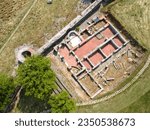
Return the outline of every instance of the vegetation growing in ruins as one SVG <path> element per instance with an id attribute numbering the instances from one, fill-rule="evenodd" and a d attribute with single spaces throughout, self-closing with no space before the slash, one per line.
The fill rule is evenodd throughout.
<path id="1" fill-rule="evenodd" d="M 80 27 L 79 26 L 74 29 L 78 32 L 80 31 Z"/>

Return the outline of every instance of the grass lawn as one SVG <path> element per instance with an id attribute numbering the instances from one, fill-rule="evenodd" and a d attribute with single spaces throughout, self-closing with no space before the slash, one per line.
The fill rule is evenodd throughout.
<path id="1" fill-rule="evenodd" d="M 106 9 L 110 11 L 110 12 L 125 28 L 139 43 L 149 50 L 150 50 L 150 42 L 149 44 L 150 38 L 150 25 L 149 27 L 150 19 L 150 1 L 148 0 L 116 0 L 116 1 L 107 7 Z M 109 100 L 101 103 L 90 106 L 78 107 L 78 112 L 150 112 L 150 104 L 149 100 L 150 92 L 150 65 L 148 68 L 139 79 L 124 92 Z"/>
<path id="2" fill-rule="evenodd" d="M 119 112 L 123 109 L 131 105 L 132 108 L 132 106 L 131 104 L 137 101 L 137 105 L 140 97 L 145 95 L 146 93 L 150 91 L 149 80 L 150 70 L 150 66 L 138 80 L 137 82 L 136 82 L 126 90 L 118 95 L 109 100 L 93 105 L 89 106 L 78 107 L 78 112 Z M 149 102 L 147 101 L 143 102 L 140 103 L 144 103 L 145 103 L 144 106 L 149 106 Z M 142 106 L 144 105 L 141 104 L 141 109 L 148 109 Z M 148 96 L 147 98 L 145 97 L 146 100 L 148 100 Z M 146 111 L 150 111 L 150 108 L 149 110 Z"/>
<path id="3" fill-rule="evenodd" d="M 14 1 L 10 0 L 2 0 L 4 1 L 0 2 L 0 24 L 1 22 L 0 27 L 0 48 L 3 45 L 11 34 L 14 29 L 21 20 L 25 14 L 26 12 L 29 8 L 33 1 L 34 0 L 12 0 Z"/>
<path id="4" fill-rule="evenodd" d="M 14 67 L 15 61 L 14 49 L 19 46 L 25 43 L 30 43 L 35 44 L 36 47 L 39 47 L 44 44 L 46 37 L 50 38 L 60 30 L 67 24 L 79 13 L 77 10 L 77 5 L 79 0 L 54 0 L 52 5 L 47 5 L 46 1 L 39 0 L 32 9 L 19 28 L 0 55 L 0 72 L 2 71 L 6 73 L 11 73 Z M 126 91 L 107 101 L 97 104 L 90 106 L 78 107 L 78 112 L 138 112 L 150 112 L 150 104 L 148 100 L 150 95 L 150 65 L 142 76 L 131 86 Z M 150 0 L 116 0 L 115 4 L 109 5 L 110 11 L 116 18 L 125 28 L 139 43 L 145 47 L 150 51 L 150 25 L 149 27 L 150 19 Z M 7 31 L 5 32 L 3 31 L 4 35 L 0 32 L 0 41 L 1 45 L 4 44 L 7 39 L 10 35 L 14 28 L 16 27 L 20 20 L 28 9 L 33 1 L 34 0 L 22 0 L 28 3 L 18 9 L 18 13 L 11 18 L 0 26 L 0 31 L 2 27 Z M 33 101 L 28 99 L 28 97 L 23 97 L 20 101 L 16 111 L 21 112 L 31 112 L 37 103 L 33 105 Z M 17 19 L 12 24 L 8 24 L 13 19 Z M 41 108 L 37 108 L 38 109 L 33 111 L 37 112 L 41 111 Z M 0 18 L 2 17 L 0 14 Z"/>
<path id="5" fill-rule="evenodd" d="M 150 102 L 150 91 L 148 91 L 145 95 L 141 96 L 137 101 L 133 103 L 129 106 L 121 110 L 120 112 L 133 112 L 131 113 L 137 112 L 135 113 L 144 112 L 149 113 L 150 111 L 150 104 L 149 106 Z"/>
<path id="6" fill-rule="evenodd" d="M 49 5 L 45 0 L 38 0 L 37 2 L 31 10 L 28 15 L 18 29 L 7 45 L 4 49 L 0 55 L 0 72 L 2 71 L 7 73 L 11 73 L 14 67 L 15 61 L 14 49 L 19 46 L 25 43 L 30 43 L 35 44 L 36 48 L 42 46 L 45 42 L 45 37 L 46 35 L 49 39 L 66 25 L 74 18 L 78 15 L 81 10 L 78 9 L 77 6 L 79 4 L 79 0 L 54 0 L 52 4 Z M 7 37 L 10 35 L 7 31 L 8 36 Z M 16 26 L 18 25 L 13 25 Z"/>
<path id="7" fill-rule="evenodd" d="M 2 72 L 12 74 L 13 68 L 14 70 L 15 60 L 15 56 L 14 49 L 26 43 L 30 43 L 35 45 L 36 47 L 40 47 L 44 44 L 46 40 L 51 38 L 53 36 L 79 14 L 85 7 L 80 4 L 80 0 L 54 0 L 52 4 L 47 4 L 47 1 L 43 0 L 37 0 L 36 4 L 33 6 L 29 13 L 19 27 L 7 44 L 6 46 L 0 54 L 0 72 Z M 6 8 L 5 6 L 9 7 L 5 10 L 7 11 L 0 10 L 0 22 L 3 16 L 3 23 L 0 26 L 0 40 L 1 48 L 7 40 L 18 25 L 21 20 L 28 11 L 30 8 L 34 0 L 13 0 L 13 3 L 11 0 L 4 0 L 1 5 L 1 3 L 0 2 L 0 7 Z M 17 108 L 12 111 L 17 112 L 40 112 L 43 110 L 45 110 L 42 103 L 37 101 L 30 97 L 22 96 L 21 97 L 20 101 L 18 104 Z M 13 8 L 18 8 L 12 13 L 10 13 L 9 6 L 11 6 L 12 4 Z M 10 15 L 8 21 L 8 19 L 4 19 L 7 15 Z M 39 106 L 37 107 L 35 109 L 35 106 Z"/>
<path id="8" fill-rule="evenodd" d="M 150 37 L 150 2 L 149 0 L 116 0 L 115 2 L 108 6 L 108 10 L 109 8 L 112 15 L 116 17 L 116 18 L 133 37 L 142 45 L 148 49 L 150 49 L 150 41 L 149 43 Z"/>

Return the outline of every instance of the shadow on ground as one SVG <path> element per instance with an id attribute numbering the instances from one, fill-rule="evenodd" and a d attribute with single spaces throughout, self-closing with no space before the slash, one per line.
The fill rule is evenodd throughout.
<path id="1" fill-rule="evenodd" d="M 48 109 L 48 107 L 47 103 L 46 103 L 43 101 L 33 97 L 34 96 L 25 96 L 25 92 L 23 90 L 20 95 L 20 100 L 18 104 L 18 108 L 20 112 L 27 113 L 38 113 L 43 112 Z"/>

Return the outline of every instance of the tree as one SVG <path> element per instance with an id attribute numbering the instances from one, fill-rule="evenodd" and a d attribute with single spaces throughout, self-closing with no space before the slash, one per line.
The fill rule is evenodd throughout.
<path id="1" fill-rule="evenodd" d="M 24 90 L 25 88 L 25 95 L 28 96 L 33 96 L 41 100 L 46 100 L 46 98 L 49 98 L 53 91 L 53 89 L 56 89 L 55 79 L 55 75 L 53 71 L 51 70 L 50 65 L 50 61 L 48 58 L 40 56 L 31 56 L 33 57 L 28 57 L 23 64 L 21 64 L 17 70 L 16 83 L 18 85 L 23 87 Z"/>
<path id="2" fill-rule="evenodd" d="M 11 96 L 15 89 L 13 81 L 13 78 L 12 77 L 8 77 L 7 75 L 1 73 L 0 76 L 0 112 L 4 112 L 4 111 L 7 106 L 11 101 Z"/>
<path id="3" fill-rule="evenodd" d="M 72 100 L 74 99 L 70 99 L 68 94 L 66 93 L 68 92 L 62 91 L 60 94 L 51 96 L 50 100 L 48 102 L 51 107 L 51 112 L 56 113 L 65 113 L 74 112 L 76 108 L 75 105 L 74 101 Z"/>

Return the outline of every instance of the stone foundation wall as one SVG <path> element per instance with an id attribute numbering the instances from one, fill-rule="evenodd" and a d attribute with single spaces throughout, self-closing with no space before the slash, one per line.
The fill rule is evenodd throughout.
<path id="1" fill-rule="evenodd" d="M 81 13 L 81 15 L 79 15 L 74 19 L 66 26 L 53 37 L 46 43 L 40 48 L 39 48 L 37 52 L 39 53 L 37 54 L 43 54 L 51 47 L 55 45 L 57 41 L 58 41 L 62 38 L 67 34 L 69 30 L 71 30 L 76 27 L 77 27 L 77 25 L 81 24 L 84 19 L 88 17 L 88 15 L 92 13 L 92 12 L 98 8 L 99 8 L 102 3 L 103 0 L 97 0 L 94 2 Z"/>

